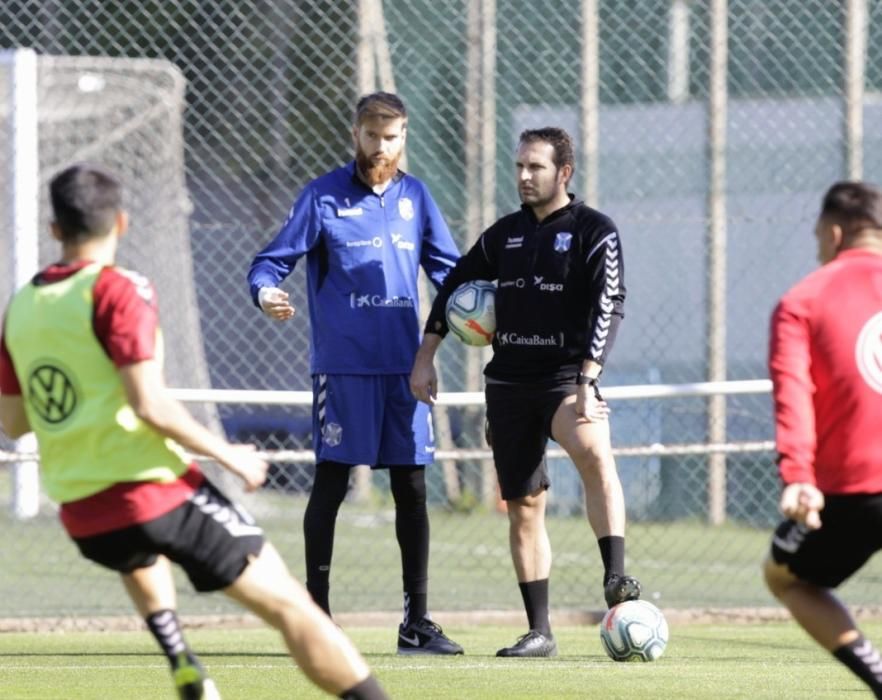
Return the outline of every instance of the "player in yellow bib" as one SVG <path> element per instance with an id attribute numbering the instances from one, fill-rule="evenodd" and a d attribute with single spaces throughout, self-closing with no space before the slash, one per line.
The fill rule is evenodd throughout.
<path id="1" fill-rule="evenodd" d="M 176 594 L 170 562 L 180 564 L 197 591 L 223 591 L 280 631 L 294 660 L 317 686 L 346 699 L 375 700 L 387 697 L 354 646 L 297 582 L 249 514 L 219 491 L 185 455 L 184 450 L 207 456 L 243 480 L 246 490 L 256 490 L 265 480 L 268 466 L 251 445 L 233 445 L 202 426 L 167 392 L 162 371 L 162 346 L 154 290 L 146 278 L 113 265 L 119 238 L 126 232 L 128 223 L 119 182 L 101 167 L 80 163 L 61 172 L 49 183 L 53 215 L 52 234 L 62 245 L 62 260 L 40 272 L 14 296 L 6 311 L 0 343 L 0 425 L 13 438 L 34 430 L 39 446 L 43 484 L 49 496 L 60 504 L 60 517 L 67 532 L 85 557 L 120 573 L 126 590 L 169 661 L 180 698 L 219 698 L 219 693 L 185 640 L 176 613 Z"/>

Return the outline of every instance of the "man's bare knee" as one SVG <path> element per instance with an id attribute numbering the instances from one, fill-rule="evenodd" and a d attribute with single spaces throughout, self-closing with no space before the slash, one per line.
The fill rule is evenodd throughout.
<path id="1" fill-rule="evenodd" d="M 588 479 L 607 481 L 618 477 L 615 461 L 611 451 L 590 446 L 569 455 L 583 479 Z"/>
<path id="2" fill-rule="evenodd" d="M 519 498 L 506 500 L 508 516 L 511 522 L 529 521 L 541 516 L 545 501 L 545 490 L 541 489 L 536 492 Z"/>

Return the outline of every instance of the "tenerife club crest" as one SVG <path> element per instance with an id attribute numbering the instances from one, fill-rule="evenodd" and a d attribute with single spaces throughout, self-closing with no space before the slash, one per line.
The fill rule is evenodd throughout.
<path id="1" fill-rule="evenodd" d="M 40 419 L 46 423 L 48 427 L 56 427 L 70 417 L 74 412 L 77 406 L 77 394 L 72 379 L 63 369 L 55 365 L 43 364 L 33 369 L 28 377 L 28 400 L 32 408 Z"/>
<path id="2" fill-rule="evenodd" d="M 405 221 L 410 221 L 414 216 L 414 208 L 412 200 L 406 197 L 403 197 L 398 200 L 398 205 L 399 213 Z"/>
<path id="3" fill-rule="evenodd" d="M 330 447 L 337 447 L 341 442 L 343 429 L 338 423 L 330 422 L 323 426 L 321 432 L 323 442 Z"/>
<path id="4" fill-rule="evenodd" d="M 573 234 L 569 232 L 560 232 L 556 234 L 554 245 L 554 249 L 556 252 L 563 253 L 567 252 L 570 248 Z"/>

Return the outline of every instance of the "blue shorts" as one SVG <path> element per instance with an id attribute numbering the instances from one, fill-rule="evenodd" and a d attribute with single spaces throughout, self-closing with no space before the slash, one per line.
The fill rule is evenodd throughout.
<path id="1" fill-rule="evenodd" d="M 410 391 L 409 375 L 334 375 L 318 374 L 313 376 L 313 446 L 317 461 L 333 461 L 345 464 L 364 464 L 377 468 L 399 465 L 424 465 L 433 462 L 435 446 L 430 407 L 416 400 Z"/>

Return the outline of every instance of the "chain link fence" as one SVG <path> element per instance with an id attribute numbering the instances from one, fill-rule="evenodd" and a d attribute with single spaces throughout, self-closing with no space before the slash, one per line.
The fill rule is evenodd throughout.
<path id="1" fill-rule="evenodd" d="M 120 251 L 121 262 L 148 274 L 159 286 L 170 382 L 184 388 L 310 390 L 303 265 L 284 284 L 303 314 L 288 324 L 273 324 L 252 306 L 244 279 L 251 258 L 275 233 L 303 184 L 352 157 L 349 129 L 354 101 L 365 91 L 381 88 L 400 92 L 409 107 L 408 170 L 428 183 L 463 250 L 494 219 L 518 206 L 512 155 L 520 129 L 555 124 L 568 128 L 579 146 L 573 190 L 614 218 L 621 230 L 626 264 L 627 314 L 605 375 L 606 385 L 698 382 L 722 362 L 726 379 L 764 378 L 768 316 L 779 294 L 814 266 L 812 229 L 821 194 L 833 181 L 851 176 L 882 180 L 882 2 L 626 0 L 530 3 L 523 0 L 277 1 L 183 0 L 176 2 L 10 0 L 0 7 L 0 49 L 33 48 L 38 54 L 40 230 L 46 231 L 46 184 L 55 170 L 73 159 L 103 160 L 123 173 L 134 224 Z M 618 458 L 629 506 L 628 566 L 662 607 L 766 606 L 758 570 L 776 517 L 777 479 L 771 451 L 725 454 L 663 452 Z M 479 452 L 471 459 L 442 460 L 429 470 L 432 527 L 431 604 L 437 610 L 520 609 L 508 552 L 506 519 L 496 499 L 492 468 Z M 44 502 L 33 519 L 0 515 L 7 536 L 0 547 L 0 616 L 118 613 L 130 609 L 114 578 L 78 559 L 57 523 L 52 505 Z M 314 467 L 301 453 L 311 445 L 309 406 L 204 403 L 193 410 L 235 438 L 300 455 L 274 464 L 269 486 L 248 502 L 299 578 L 303 569 L 301 522 Z M 341 512 L 331 586 L 334 610 L 395 610 L 400 604 L 399 567 L 386 474 L 361 471 Z M 769 396 L 731 395 L 716 414 L 703 397 L 615 401 L 612 427 L 616 447 L 771 440 L 773 436 Z M 585 519 L 581 486 L 572 465 L 551 453 L 550 529 L 554 551 L 553 602 L 559 608 L 601 608 L 600 559 Z M 453 406 L 436 411 L 442 450 L 483 449 L 481 406 Z M 448 340 L 439 355 L 445 391 L 480 390 L 481 353 Z M 0 135 L 13 144 L 11 72 L 0 71 Z M 846 589 L 856 603 L 877 600 L 882 572 L 871 568 Z M 7 168 L 0 178 L 6 232 L 9 237 L 17 173 Z M 188 611 L 226 610 L 223 600 L 185 595 Z M 0 471 L 0 496 L 11 502 L 16 482 L 6 464 Z M 14 280 L 13 243 L 4 238 L 0 266 Z M 723 110 L 718 100 L 720 46 L 725 46 Z M 40 266 L 56 255 L 45 234 L 38 250 Z M 725 180 L 715 192 L 714 168 L 722 162 Z M 722 141 L 714 141 L 712 126 L 722 118 Z M 0 289 L 3 305 L 14 289 L 11 283 Z M 710 264 L 720 242 L 726 255 Z M 712 294 L 721 278 L 724 295 Z"/>

